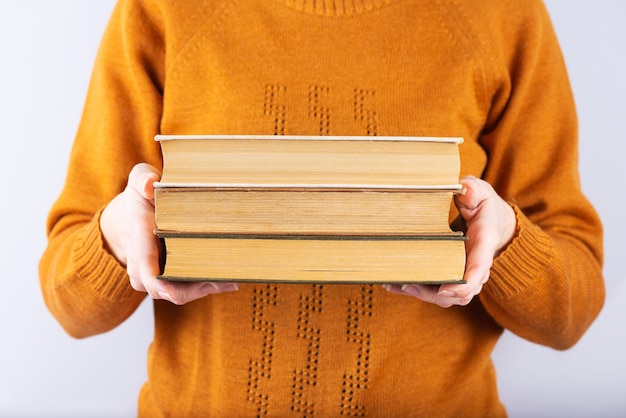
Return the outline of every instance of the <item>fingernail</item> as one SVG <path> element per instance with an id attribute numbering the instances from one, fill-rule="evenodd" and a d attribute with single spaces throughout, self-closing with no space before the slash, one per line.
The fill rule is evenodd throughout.
<path id="1" fill-rule="evenodd" d="M 214 292 L 219 289 L 217 284 L 212 282 L 210 282 L 203 285 L 198 289 L 199 293 L 203 295 L 207 295 Z"/>
<path id="2" fill-rule="evenodd" d="M 454 292 L 449 290 L 442 290 L 444 291 L 440 291 L 436 294 L 439 296 L 448 297 L 455 297 L 458 295 Z"/>
<path id="3" fill-rule="evenodd" d="M 221 289 L 222 292 L 230 292 L 239 290 L 239 285 L 236 283 L 231 283 L 233 284 L 228 284 L 223 286 Z"/>
<path id="4" fill-rule="evenodd" d="M 421 292 L 419 288 L 417 286 L 413 285 L 406 284 L 401 287 L 401 288 L 403 292 L 409 295 L 417 297 Z"/>
<path id="5" fill-rule="evenodd" d="M 164 291 L 158 291 L 157 294 L 159 298 L 166 300 L 171 301 L 171 297 L 170 297 L 169 293 L 168 293 Z"/>

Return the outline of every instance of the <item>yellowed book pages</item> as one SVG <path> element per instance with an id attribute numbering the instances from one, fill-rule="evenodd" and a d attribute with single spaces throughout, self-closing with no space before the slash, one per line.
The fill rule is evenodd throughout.
<path id="1" fill-rule="evenodd" d="M 279 136 L 162 136 L 154 138 L 161 143 L 163 158 L 163 172 L 159 187 L 178 186 L 204 186 L 211 184 L 246 186 L 272 185 L 313 187 L 317 186 L 354 187 L 449 187 L 458 183 L 460 167 L 459 146 L 462 138 L 384 137 Z"/>
<path id="2" fill-rule="evenodd" d="M 156 226 L 162 230 L 215 234 L 348 235 L 418 235 L 453 234 L 449 226 L 449 214 L 454 192 L 449 190 L 422 190 L 306 189 L 258 188 L 252 189 L 230 188 L 159 188 L 155 190 Z"/>
<path id="3" fill-rule="evenodd" d="M 164 235 L 166 250 L 166 264 L 161 279 L 190 281 L 199 280 L 214 281 L 299 283 L 304 282 L 331 283 L 422 283 L 427 284 L 462 283 L 465 266 L 465 240 L 458 237 L 434 237 L 430 239 L 408 239 L 404 238 L 380 239 L 373 237 L 346 237 L 342 239 L 315 237 L 286 238 L 266 237 L 244 238 L 236 236 L 209 237 Z"/>

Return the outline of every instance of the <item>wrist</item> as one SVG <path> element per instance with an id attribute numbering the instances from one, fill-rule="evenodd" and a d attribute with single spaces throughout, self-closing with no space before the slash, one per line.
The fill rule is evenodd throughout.
<path id="1" fill-rule="evenodd" d="M 101 214 L 99 222 L 100 229 L 105 250 L 115 257 L 121 265 L 126 266 L 126 257 L 123 244 L 122 246 L 122 236 L 119 227 L 120 223 L 116 214 L 121 203 L 120 195 L 118 195 L 104 208 Z"/>
<path id="2" fill-rule="evenodd" d="M 501 237 L 500 242 L 498 248 L 496 252 L 496 256 L 503 252 L 514 239 L 517 235 L 517 219 L 516 214 L 512 206 L 507 203 L 508 202 L 503 201 L 504 210 L 502 212 L 502 221 L 501 223 L 502 227 L 500 237 Z"/>

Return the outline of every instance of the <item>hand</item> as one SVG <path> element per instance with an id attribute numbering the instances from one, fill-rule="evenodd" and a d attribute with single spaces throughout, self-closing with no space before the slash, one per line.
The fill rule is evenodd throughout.
<path id="1" fill-rule="evenodd" d="M 392 293 L 410 295 L 424 301 L 433 303 L 443 307 L 449 307 L 455 305 L 465 306 L 481 291 L 483 286 L 488 280 L 493 260 L 510 242 L 514 238 L 516 231 L 516 221 L 515 214 L 511 206 L 504 201 L 487 182 L 472 176 L 462 178 L 463 192 L 455 197 L 455 203 L 466 226 L 466 235 L 468 239 L 466 246 L 466 269 L 464 274 L 465 284 L 447 284 L 439 286 L 417 285 L 386 285 L 385 288 Z"/>
<path id="2" fill-rule="evenodd" d="M 108 249 L 127 270 L 131 285 L 135 290 L 146 292 L 154 299 L 164 299 L 176 304 L 181 305 L 210 294 L 238 290 L 237 284 L 229 283 L 195 282 L 170 282 L 161 280 L 156 277 L 160 272 L 160 261 L 163 249 L 159 239 L 154 233 L 156 227 L 154 207 L 154 183 L 160 179 L 160 173 L 154 167 L 143 163 L 135 166 L 130 173 L 126 189 L 112 200 L 101 215 L 100 226 Z"/>

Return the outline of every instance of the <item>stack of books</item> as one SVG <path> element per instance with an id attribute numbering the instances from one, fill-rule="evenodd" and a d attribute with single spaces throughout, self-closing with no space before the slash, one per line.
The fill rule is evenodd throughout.
<path id="1" fill-rule="evenodd" d="M 453 195 L 461 190 L 459 182 L 460 163 L 459 150 L 460 138 L 317 136 L 159 136 L 154 139 L 160 142 L 163 156 L 163 174 L 155 190 L 155 210 L 157 233 L 165 242 L 166 258 L 161 279 L 185 281 L 357 283 L 462 283 L 465 266 L 465 237 L 450 228 L 448 221 Z"/>

